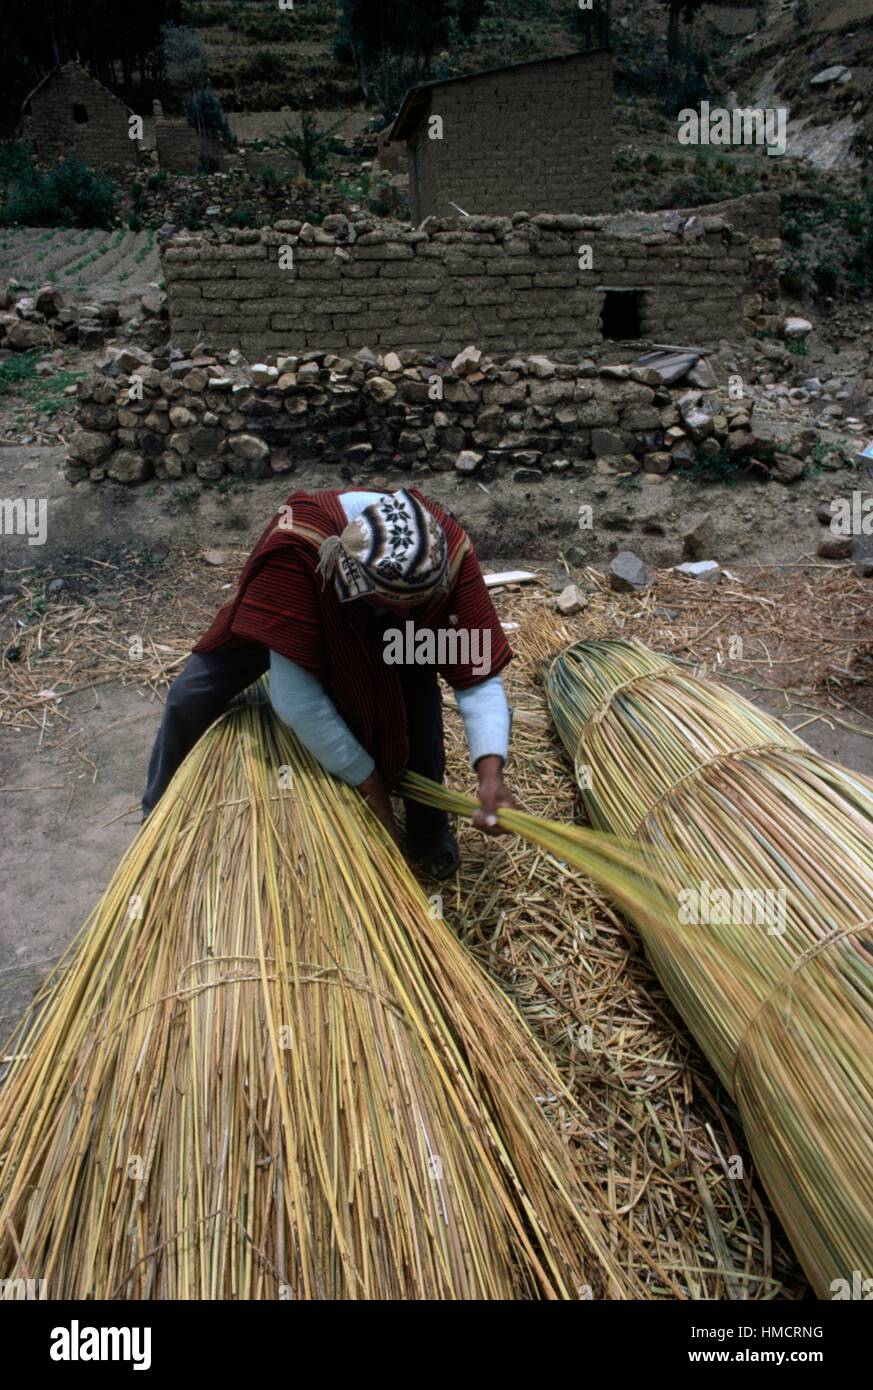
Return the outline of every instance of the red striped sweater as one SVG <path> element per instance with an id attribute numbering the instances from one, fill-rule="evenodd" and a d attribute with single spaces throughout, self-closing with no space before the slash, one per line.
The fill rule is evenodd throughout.
<path id="1" fill-rule="evenodd" d="M 340 603 L 332 583 L 316 573 L 319 545 L 327 536 L 339 534 L 347 523 L 337 490 L 292 494 L 269 523 L 246 562 L 236 588 L 194 650 L 202 653 L 255 641 L 279 653 L 319 677 L 355 737 L 370 754 L 390 785 L 403 770 L 406 760 L 406 732 L 403 700 L 397 669 L 383 661 L 382 621 L 364 601 Z M 490 631 L 491 661 L 486 675 L 468 664 L 454 663 L 438 668 L 447 683 L 458 689 L 467 689 L 501 672 L 512 656 L 468 536 L 449 513 L 415 489 L 409 489 L 443 526 L 448 544 L 450 590 L 428 608 L 410 611 L 403 619 L 414 621 L 416 631 L 447 629 Z"/>

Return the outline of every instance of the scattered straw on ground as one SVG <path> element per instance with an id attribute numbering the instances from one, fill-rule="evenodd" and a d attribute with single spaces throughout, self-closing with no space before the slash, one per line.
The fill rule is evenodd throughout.
<path id="1" fill-rule="evenodd" d="M 591 1122 L 589 1162 L 600 1175 L 605 1210 L 620 1211 L 632 1234 L 630 1242 L 613 1226 L 614 1255 L 659 1298 L 794 1298 L 806 1289 L 803 1278 L 761 1195 L 733 1112 L 717 1082 L 672 1011 L 643 955 L 636 935 L 579 876 L 543 852 L 510 839 L 490 840 L 463 826 L 463 868 L 456 881 L 440 886 L 447 918 L 510 994 L 553 1054 Z M 566 620 L 555 619 L 553 596 L 542 586 L 496 592 L 495 600 L 519 654 L 506 673 L 514 711 L 513 748 L 508 777 L 526 809 L 560 819 L 576 812 L 574 780 L 550 725 L 538 674 L 549 649 L 580 637 L 627 636 L 741 682 L 753 698 L 757 689 L 780 692 L 794 728 L 820 716 L 873 736 L 873 687 L 869 684 L 873 636 L 868 587 L 845 567 L 812 566 L 778 570 L 746 569 L 712 587 L 665 572 L 644 596 L 613 594 L 600 574 L 588 570 L 580 584 L 590 594 L 585 612 Z M 107 575 L 115 607 L 100 606 L 90 596 L 48 604 L 33 575 L 5 615 L 0 724 L 64 742 L 64 695 L 109 682 L 135 683 L 158 699 L 237 575 L 242 554 L 217 569 L 188 554 L 157 571 L 151 587 L 124 588 L 122 571 Z M 447 701 L 448 778 L 454 785 L 471 786 L 459 715 Z M 142 657 L 131 657 L 131 638 L 142 638 Z"/>

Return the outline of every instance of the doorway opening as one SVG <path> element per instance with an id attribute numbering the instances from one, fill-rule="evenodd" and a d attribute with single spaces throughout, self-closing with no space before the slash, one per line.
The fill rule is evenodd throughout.
<path id="1" fill-rule="evenodd" d="M 617 340 L 629 340 L 641 338 L 641 304 L 643 291 L 636 289 L 609 289 L 605 291 L 601 317 L 603 338 Z"/>

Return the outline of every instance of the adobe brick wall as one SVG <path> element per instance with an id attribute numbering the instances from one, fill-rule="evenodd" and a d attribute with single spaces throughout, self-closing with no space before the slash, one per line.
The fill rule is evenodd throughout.
<path id="1" fill-rule="evenodd" d="M 24 139 L 34 147 L 39 163 L 50 164 L 65 157 L 74 156 L 101 170 L 122 172 L 136 166 L 139 156 L 138 144 L 128 136 L 129 110 L 124 104 L 76 63 L 69 63 L 51 75 L 33 96 L 23 123 Z M 76 122 L 73 115 L 75 105 L 84 105 L 88 118 L 85 123 Z"/>
<path id="2" fill-rule="evenodd" d="M 175 121 L 164 118 L 155 118 L 155 142 L 159 165 L 162 170 L 181 173 L 195 173 L 199 171 L 200 155 L 200 141 L 198 133 L 185 121 Z"/>
<path id="3" fill-rule="evenodd" d="M 172 172 L 192 174 L 199 172 L 201 165 L 201 157 L 210 159 L 222 167 L 224 163 L 224 151 L 219 141 L 210 137 L 201 138 L 198 132 L 185 120 L 174 120 L 163 117 L 155 117 L 155 141 L 160 169 Z"/>
<path id="4" fill-rule="evenodd" d="M 453 203 L 471 215 L 507 215 L 520 208 L 532 214 L 543 212 L 601 213 L 612 208 L 612 62 L 610 53 L 597 51 L 562 59 L 531 63 L 436 86 L 408 144 L 411 200 L 414 222 L 428 216 L 455 216 Z M 428 116 L 442 117 L 443 139 L 429 138 Z"/>
<path id="5" fill-rule="evenodd" d="M 603 339 L 601 317 L 606 288 L 641 289 L 641 339 L 706 347 L 722 338 L 773 326 L 778 291 L 779 201 L 776 194 L 761 194 L 695 211 L 690 225 L 677 213 L 588 217 L 542 214 L 529 218 L 428 219 L 420 229 L 363 218 L 351 224 L 341 215 L 328 216 L 321 227 L 289 221 L 266 229 L 177 235 L 164 248 L 163 259 L 173 342 L 184 350 L 201 340 L 218 350 L 238 347 L 252 357 L 317 349 L 344 353 L 349 348 L 426 349 L 451 357 L 471 340 L 490 353 L 581 351 Z M 579 247 L 593 247 L 593 270 L 579 269 Z M 279 269 L 280 247 L 291 247 L 294 268 Z"/>

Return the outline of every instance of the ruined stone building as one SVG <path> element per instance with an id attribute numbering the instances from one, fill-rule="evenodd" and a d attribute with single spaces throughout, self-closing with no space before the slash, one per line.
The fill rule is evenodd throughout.
<path id="1" fill-rule="evenodd" d="M 96 168 L 112 172 L 121 172 L 135 167 L 139 157 L 138 142 L 128 137 L 130 109 L 76 62 L 69 62 L 49 73 L 29 95 L 23 107 L 23 139 L 34 148 L 38 162 L 49 165 L 64 157 L 78 157 Z"/>
<path id="2" fill-rule="evenodd" d="M 608 212 L 612 206 L 612 64 L 610 51 L 601 49 L 516 64 L 420 85 L 408 92 L 391 130 L 391 140 L 407 142 L 413 220 L 419 222 L 429 215 L 455 216 L 458 208 L 471 215 L 511 215 L 517 211 L 590 214 Z"/>

